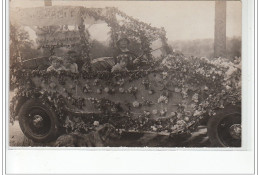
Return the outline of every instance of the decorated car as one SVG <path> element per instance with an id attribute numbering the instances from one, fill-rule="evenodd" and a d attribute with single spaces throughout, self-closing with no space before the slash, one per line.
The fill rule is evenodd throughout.
<path id="1" fill-rule="evenodd" d="M 207 122 L 209 138 L 214 146 L 223 146 L 236 147 L 241 146 L 241 66 L 239 58 L 232 62 L 221 58 L 212 59 L 191 57 L 187 58 L 181 53 L 173 51 L 167 44 L 166 31 L 162 28 L 155 28 L 148 24 L 139 21 L 114 8 L 97 9 L 80 7 L 42 7 L 30 9 L 16 9 L 14 24 L 24 26 L 30 26 L 36 32 L 38 46 L 50 50 L 50 54 L 45 58 L 37 58 L 24 61 L 18 61 L 11 67 L 10 74 L 15 94 L 11 101 L 10 108 L 12 121 L 18 116 L 20 127 L 26 136 L 36 142 L 48 142 L 57 138 L 63 131 L 88 133 L 94 130 L 100 125 L 110 123 L 120 132 L 154 133 L 168 136 L 173 139 L 179 136 L 190 134 L 201 124 Z M 119 64 L 118 58 L 113 57 L 91 58 L 91 50 L 92 44 L 87 27 L 98 23 L 106 23 L 111 29 L 111 48 L 118 48 L 117 43 L 121 36 L 127 36 L 127 40 L 132 44 L 132 48 L 138 56 L 131 69 L 117 69 L 113 67 Z M 50 58 L 62 62 L 68 58 L 62 59 L 55 57 L 55 48 L 65 47 L 77 51 L 80 62 L 78 71 L 73 72 L 66 69 L 46 69 Z"/>

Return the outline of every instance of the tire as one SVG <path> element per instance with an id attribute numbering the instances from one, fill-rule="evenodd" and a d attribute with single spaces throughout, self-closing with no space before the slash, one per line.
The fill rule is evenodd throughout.
<path id="1" fill-rule="evenodd" d="M 57 138 L 59 130 L 59 124 L 55 114 L 51 108 L 48 104 L 43 104 L 40 100 L 36 99 L 31 99 L 27 101 L 26 101 L 21 108 L 18 115 L 19 117 L 19 124 L 23 133 L 24 133 L 26 137 L 27 137 L 35 142 L 45 143 L 48 142 L 55 140 Z"/>
<path id="2" fill-rule="evenodd" d="M 207 132 L 212 146 L 215 147 L 241 147 L 241 110 L 238 108 L 234 108 L 232 109 L 228 109 L 219 111 L 216 116 L 211 117 L 208 122 L 207 125 Z"/>

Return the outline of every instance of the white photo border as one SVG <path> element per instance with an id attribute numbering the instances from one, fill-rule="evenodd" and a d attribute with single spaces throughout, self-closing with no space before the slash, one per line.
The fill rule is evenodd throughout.
<path id="1" fill-rule="evenodd" d="M 1 104 L 2 110 L 2 162 L 3 174 L 95 174 L 132 174 L 136 173 L 159 174 L 170 174 L 168 173 L 180 174 L 255 174 L 257 171 L 256 165 L 258 157 L 253 153 L 258 153 L 258 143 L 256 130 L 258 130 L 257 119 L 258 110 L 257 112 L 258 98 L 254 97 L 259 93 L 255 88 L 258 84 L 256 72 L 258 72 L 257 66 L 258 60 L 258 53 L 254 46 L 258 46 L 258 40 L 254 37 L 259 35 L 256 30 L 257 26 L 255 14 L 258 13 L 256 5 L 258 0 L 243 0 L 242 5 L 243 13 L 242 42 L 243 49 L 242 54 L 242 58 L 243 85 L 242 90 L 243 94 L 242 103 L 242 116 L 250 116 L 254 115 L 254 119 L 242 117 L 242 122 L 247 124 L 246 134 L 243 132 L 243 140 L 247 140 L 242 148 L 235 149 L 225 148 L 150 148 L 79 148 L 72 149 L 62 148 L 10 148 L 8 141 L 8 114 L 9 108 L 8 97 L 9 87 L 8 83 L 9 61 L 8 44 L 9 38 L 8 1 L 2 0 L 2 22 L 4 25 L 2 29 L 2 40 L 1 44 L 2 54 L 2 73 L 1 77 L 5 86 L 1 86 L 2 97 Z M 254 134 L 254 138 L 250 137 Z"/>

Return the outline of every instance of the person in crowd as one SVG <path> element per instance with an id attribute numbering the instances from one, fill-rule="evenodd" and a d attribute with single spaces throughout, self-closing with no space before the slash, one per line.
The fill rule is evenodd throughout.
<path id="1" fill-rule="evenodd" d="M 73 50 L 69 50 L 67 53 L 66 57 L 67 61 L 68 59 L 67 64 L 71 64 L 70 66 L 68 65 L 70 68 L 68 69 L 72 71 L 71 72 L 75 73 L 81 71 L 82 67 L 84 63 L 84 62 L 77 53 L 77 52 Z"/>
<path id="2" fill-rule="evenodd" d="M 129 48 L 130 40 L 126 37 L 121 37 L 117 42 L 116 44 L 117 48 L 116 52 L 114 53 L 115 63 L 116 63 L 114 67 L 116 67 L 117 68 L 112 68 L 112 70 L 118 70 L 122 68 L 122 66 L 118 66 L 124 64 L 122 63 L 126 64 L 124 65 L 122 70 L 126 69 L 127 70 L 133 70 L 138 69 L 139 65 L 140 67 L 139 63 L 141 63 L 141 59 L 144 55 L 145 52 L 143 52 L 140 56 L 136 57 L 138 56 L 127 48 Z M 120 60 L 123 59 L 124 61 L 123 60 L 120 64 Z"/>
<path id="3" fill-rule="evenodd" d="M 127 66 L 126 68 L 128 60 L 127 57 L 122 56 L 122 58 L 120 58 L 118 63 L 112 67 L 111 73 L 112 72 L 117 72 L 124 71 L 128 71 Z"/>
<path id="4" fill-rule="evenodd" d="M 64 60 L 64 65 L 67 71 L 74 73 L 78 73 L 78 65 L 76 63 L 76 56 L 75 58 L 74 54 L 68 53 L 68 55 Z"/>
<path id="5" fill-rule="evenodd" d="M 65 66 L 63 66 L 63 59 L 60 57 L 55 56 L 51 56 L 49 59 L 51 63 L 51 67 L 50 65 L 47 69 L 47 72 L 54 71 L 61 72 L 59 71 L 66 70 Z"/>
<path id="6" fill-rule="evenodd" d="M 137 55 L 132 52 L 128 49 L 130 42 L 130 40 L 126 37 L 122 37 L 116 42 L 117 49 L 114 55 L 116 66 L 118 62 L 120 65 L 120 59 L 124 59 L 125 60 L 121 63 L 125 62 L 126 64 L 125 66 L 127 70 L 131 70 L 135 69 L 135 67 L 134 65 L 136 61 Z"/>

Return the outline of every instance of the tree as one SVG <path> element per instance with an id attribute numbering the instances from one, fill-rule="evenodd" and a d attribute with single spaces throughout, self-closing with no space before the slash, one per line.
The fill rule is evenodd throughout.
<path id="1" fill-rule="evenodd" d="M 40 51 L 35 48 L 34 45 L 33 41 L 30 38 L 28 32 L 11 24 L 10 27 L 10 64 L 11 66 L 15 63 L 19 61 L 19 59 L 24 60 L 36 57 L 40 54 Z"/>

